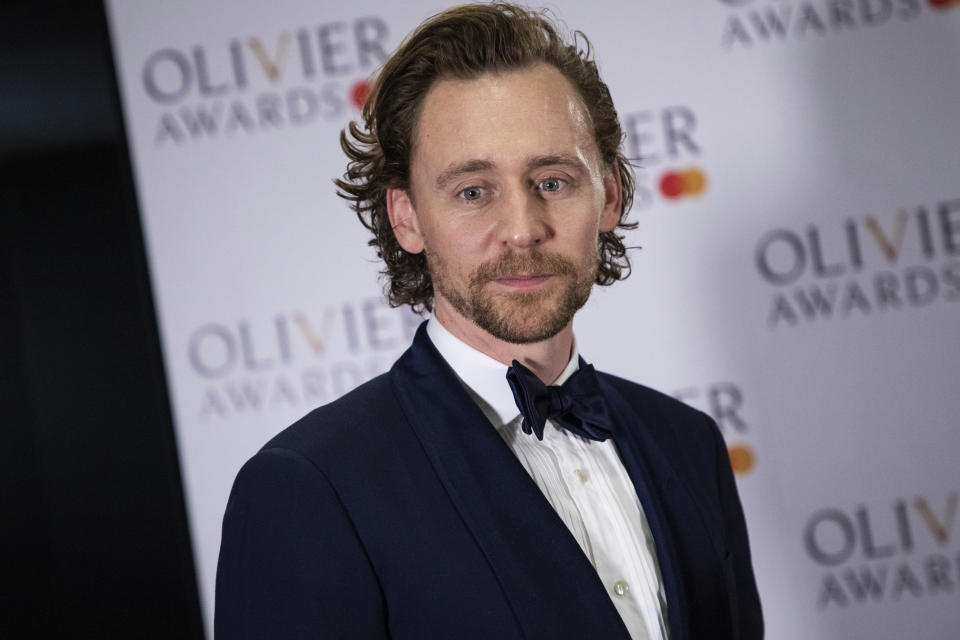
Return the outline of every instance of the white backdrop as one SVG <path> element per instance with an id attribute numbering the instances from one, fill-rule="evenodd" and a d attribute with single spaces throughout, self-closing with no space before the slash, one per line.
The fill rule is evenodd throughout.
<path id="1" fill-rule="evenodd" d="M 652 0 L 633 2 L 552 3 L 564 23 L 589 35 L 627 132 L 626 151 L 640 162 L 633 243 L 634 274 L 627 281 L 596 292 L 575 326 L 583 354 L 599 367 L 676 395 L 717 417 L 731 450 L 747 515 L 770 639 L 955 638 L 960 627 L 959 425 L 960 215 L 960 0 Z M 203 606 L 210 630 L 221 518 L 234 473 L 268 438 L 297 418 L 387 368 L 408 343 L 419 318 L 382 303 L 374 255 L 354 214 L 334 194 L 332 179 L 345 170 L 337 134 L 358 112 L 366 80 L 406 33 L 444 4 L 359 1 L 354 3 L 114 0 L 108 8 L 158 310 Z"/>

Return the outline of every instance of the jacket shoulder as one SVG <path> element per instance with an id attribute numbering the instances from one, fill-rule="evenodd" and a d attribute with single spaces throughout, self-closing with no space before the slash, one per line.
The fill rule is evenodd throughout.
<path id="1" fill-rule="evenodd" d="M 726 448 L 723 437 L 715 421 L 705 413 L 657 390 L 608 374 L 600 374 L 601 384 L 606 383 L 617 397 L 640 419 L 633 423 L 633 427 L 642 429 L 656 441 L 662 453 L 674 462 L 676 466 L 705 470 L 715 469 L 716 464 L 726 464 Z"/>
<path id="2" fill-rule="evenodd" d="M 366 382 L 334 401 L 313 410 L 279 433 L 266 443 L 261 450 L 276 449 L 287 449 L 298 452 L 316 463 L 321 459 L 336 456 L 360 455 L 390 439 L 387 433 L 402 417 L 403 413 L 397 400 L 389 374 L 382 374 Z"/>
<path id="3" fill-rule="evenodd" d="M 701 411 L 692 407 L 673 397 L 654 389 L 614 375 L 598 372 L 600 380 L 611 387 L 638 413 L 642 416 L 679 423 L 697 425 L 702 425 L 715 428 L 713 420 Z"/>

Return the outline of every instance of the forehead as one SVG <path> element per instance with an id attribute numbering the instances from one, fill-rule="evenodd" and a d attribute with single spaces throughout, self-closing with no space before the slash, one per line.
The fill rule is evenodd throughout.
<path id="1" fill-rule="evenodd" d="M 472 79 L 442 79 L 435 83 L 424 98 L 417 124 L 412 162 L 414 172 L 438 170 L 452 163 L 481 159 L 506 168 L 522 164 L 525 158 L 548 155 L 577 155 L 586 162 L 595 160 L 597 154 L 592 124 L 577 92 L 561 72 L 551 65 L 540 63 L 526 68 L 498 73 L 486 73 Z"/>

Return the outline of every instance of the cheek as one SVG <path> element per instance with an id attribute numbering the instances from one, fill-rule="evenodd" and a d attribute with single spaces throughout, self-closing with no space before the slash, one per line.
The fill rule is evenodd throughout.
<path id="1" fill-rule="evenodd" d="M 578 253 L 580 258 L 584 264 L 593 263 L 597 259 L 599 247 L 599 226 L 596 219 L 591 219 L 590 224 L 586 224 L 580 229 L 579 238 Z"/>
<path id="2" fill-rule="evenodd" d="M 602 208 L 597 206 L 591 197 L 589 203 L 585 202 L 583 208 L 575 215 L 571 212 L 567 219 L 571 228 L 570 231 L 579 241 L 584 246 L 592 246 L 597 240 L 600 229 Z"/>
<path id="3" fill-rule="evenodd" d="M 463 218 L 455 220 L 441 228 L 434 229 L 434 237 L 438 245 L 452 260 L 468 263 L 474 261 L 476 257 L 484 254 L 487 249 L 492 234 L 490 220 L 478 216 L 473 218 Z"/>
<path id="4" fill-rule="evenodd" d="M 448 229 L 441 233 L 438 233 L 433 236 L 435 240 L 435 250 L 440 252 L 445 256 L 447 260 L 455 264 L 463 260 L 467 260 L 472 252 L 471 247 L 471 242 L 472 234 L 467 230 L 454 230 Z"/>
<path id="5" fill-rule="evenodd" d="M 475 239 L 477 235 L 466 229 L 449 227 L 444 229 L 432 228 L 423 236 L 428 253 L 432 254 L 435 262 L 450 276 L 457 277 L 470 273 L 476 262 L 476 256 L 479 252 Z"/>

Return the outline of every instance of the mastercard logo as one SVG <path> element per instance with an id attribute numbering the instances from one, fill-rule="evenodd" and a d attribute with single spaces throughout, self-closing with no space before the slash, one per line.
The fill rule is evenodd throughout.
<path id="1" fill-rule="evenodd" d="M 371 87 L 369 81 L 365 80 L 360 80 L 352 86 L 349 92 L 349 96 L 350 102 L 358 109 L 361 111 L 369 95 Z"/>
<path id="2" fill-rule="evenodd" d="M 960 7 L 960 0 L 928 0 L 928 3 L 933 7 L 939 9 L 947 9 L 955 7 Z"/>
<path id="3" fill-rule="evenodd" d="M 663 196 L 669 199 L 677 199 L 687 196 L 698 196 L 706 190 L 707 179 L 705 173 L 697 167 L 693 167 L 683 170 L 673 170 L 665 172 L 661 177 L 659 183 L 659 189 Z"/>
<path id="4" fill-rule="evenodd" d="M 756 463 L 756 458 L 752 448 L 744 444 L 739 444 L 728 447 L 728 453 L 732 469 L 736 475 L 744 475 L 752 471 Z"/>

